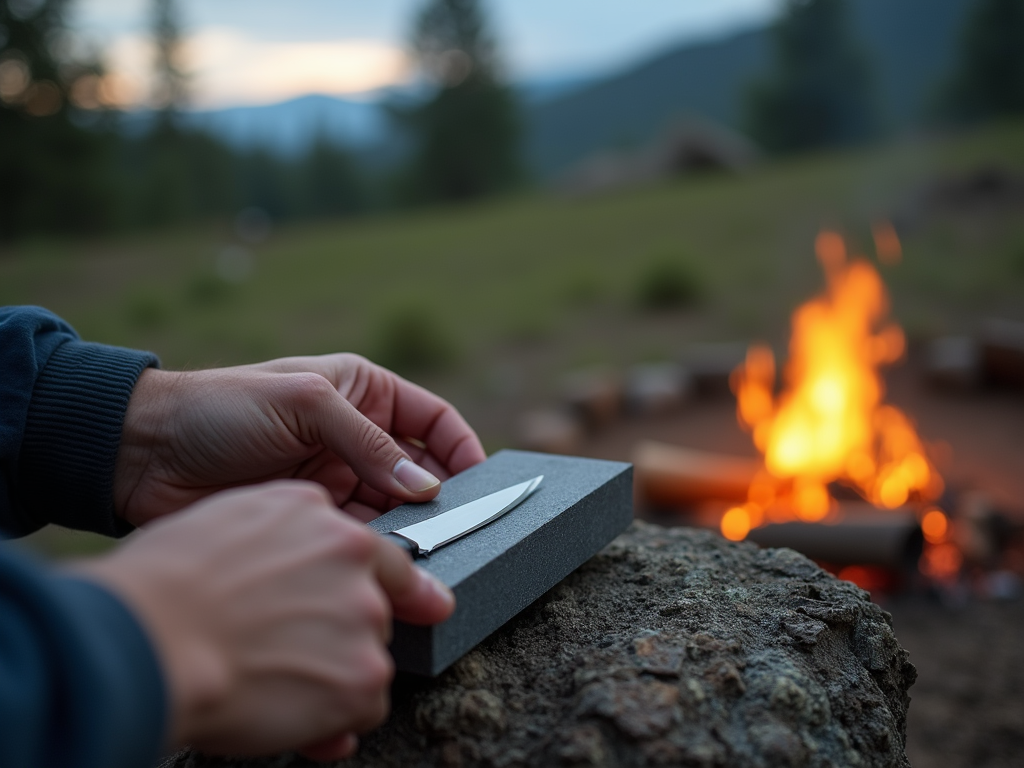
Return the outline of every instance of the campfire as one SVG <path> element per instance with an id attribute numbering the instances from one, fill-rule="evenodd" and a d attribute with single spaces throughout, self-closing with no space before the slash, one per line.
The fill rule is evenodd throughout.
<path id="1" fill-rule="evenodd" d="M 960 570 L 963 558 L 953 539 L 953 526 L 943 506 L 945 486 L 933 456 L 936 450 L 921 439 L 910 416 L 886 401 L 882 369 L 904 357 L 907 345 L 901 327 L 889 318 L 889 295 L 876 268 L 864 257 L 851 257 L 841 234 L 823 230 L 814 246 L 826 279 L 826 290 L 794 311 L 788 358 L 780 376 L 773 351 L 766 345 L 753 345 L 730 379 L 740 425 L 750 433 L 761 458 L 757 461 L 717 456 L 655 444 L 640 446 L 637 469 L 650 496 L 698 506 L 713 498 L 727 502 L 718 512 L 717 524 L 723 536 L 734 541 L 749 539 L 766 546 L 791 546 L 834 568 L 842 576 L 870 589 L 885 584 L 887 572 L 906 566 L 908 560 L 930 579 L 952 579 Z M 896 264 L 901 256 L 899 240 L 889 224 L 874 227 L 878 258 L 884 264 Z"/>

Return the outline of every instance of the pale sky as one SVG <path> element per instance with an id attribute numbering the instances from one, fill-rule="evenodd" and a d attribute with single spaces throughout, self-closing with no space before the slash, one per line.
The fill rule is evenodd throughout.
<path id="1" fill-rule="evenodd" d="M 412 74 L 403 48 L 411 21 L 422 0 L 179 0 L 188 41 L 186 55 L 195 107 L 211 107 L 268 103 L 311 92 L 349 96 L 408 81 Z M 516 78 L 573 75 L 607 70 L 641 58 L 677 41 L 718 35 L 772 18 L 781 0 L 487 0 L 486 5 L 511 75 Z M 143 100 L 150 55 L 147 38 L 151 3 L 146 0 L 76 0 L 72 26 L 101 49 L 118 82 L 124 100 Z"/>

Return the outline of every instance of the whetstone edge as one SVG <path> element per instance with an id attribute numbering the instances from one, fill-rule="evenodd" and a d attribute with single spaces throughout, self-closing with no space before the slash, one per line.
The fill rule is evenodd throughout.
<path id="1" fill-rule="evenodd" d="M 417 561 L 419 565 L 453 590 L 457 603 L 455 612 L 447 621 L 432 627 L 413 626 L 396 620 L 391 650 L 398 671 L 435 677 L 581 565 L 627 528 L 633 517 L 632 466 L 626 463 L 508 450 L 493 454 L 488 460 L 444 482 L 437 498 L 425 504 L 405 504 L 368 523 L 376 532 L 387 533 L 421 521 L 498 490 L 543 474 L 544 481 L 530 497 L 499 519 Z"/>

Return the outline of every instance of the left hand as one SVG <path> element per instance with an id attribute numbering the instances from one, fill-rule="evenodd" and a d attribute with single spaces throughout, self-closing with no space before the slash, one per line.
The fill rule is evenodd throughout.
<path id="1" fill-rule="evenodd" d="M 137 527 L 223 489 L 284 478 L 308 479 L 325 486 L 337 505 L 364 522 L 402 502 L 422 502 L 437 496 L 439 482 L 485 459 L 478 437 L 453 407 L 443 399 L 354 354 L 337 354 L 318 357 L 286 358 L 255 365 L 191 372 L 144 371 L 133 391 L 126 415 L 114 479 L 115 512 Z"/>

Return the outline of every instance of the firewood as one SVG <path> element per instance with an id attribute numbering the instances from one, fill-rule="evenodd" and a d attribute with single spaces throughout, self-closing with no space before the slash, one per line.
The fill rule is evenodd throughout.
<path id="1" fill-rule="evenodd" d="M 762 465 L 760 460 L 697 450 L 651 441 L 642 441 L 636 445 L 633 455 L 635 481 L 638 497 L 648 504 L 659 506 L 678 506 L 713 499 L 742 501 L 746 499 L 749 487 Z"/>
<path id="2" fill-rule="evenodd" d="M 843 504 L 839 520 L 820 523 L 810 523 L 798 521 L 771 524 L 752 530 L 747 538 L 763 547 L 789 547 L 817 561 L 839 566 L 846 565 L 875 565 L 893 568 L 913 566 L 922 553 L 923 537 L 915 512 L 908 510 L 880 510 L 867 504 Z"/>

